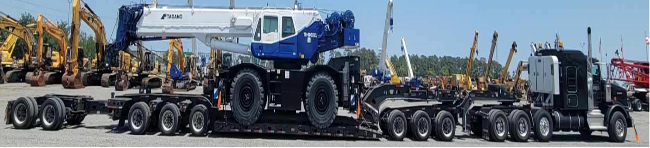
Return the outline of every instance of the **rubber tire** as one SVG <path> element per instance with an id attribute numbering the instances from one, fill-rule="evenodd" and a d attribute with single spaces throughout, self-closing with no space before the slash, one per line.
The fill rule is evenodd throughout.
<path id="1" fill-rule="evenodd" d="M 630 111 L 630 112 L 634 110 L 632 109 L 634 109 L 632 105 L 632 101 L 629 101 L 628 99 L 627 104 L 628 111 Z"/>
<path id="2" fill-rule="evenodd" d="M 150 118 L 151 114 L 149 106 L 144 102 L 138 102 L 134 104 L 133 104 L 130 109 L 128 115 L 128 121 L 129 121 L 128 125 L 131 132 L 131 134 L 138 135 L 144 134 L 147 130 L 150 123 Z M 138 129 L 137 130 L 134 126 L 132 118 L 133 116 L 134 110 L 141 110 L 143 114 L 143 121 L 142 126 Z"/>
<path id="3" fill-rule="evenodd" d="M 506 118 L 506 114 L 501 110 L 496 109 L 492 109 L 489 113 L 489 117 L 488 118 L 490 123 L 489 124 L 488 133 L 491 141 L 503 142 L 507 137 L 509 129 L 508 127 L 509 127 L 508 119 Z M 496 125 L 497 127 L 497 121 L 500 119 L 504 122 L 503 125 L 505 129 L 504 130 L 504 134 L 501 136 L 498 135 Z"/>
<path id="4" fill-rule="evenodd" d="M 393 140 L 398 141 L 402 141 L 404 138 L 407 132 L 407 120 L 403 112 L 402 112 L 398 110 L 392 110 L 389 114 L 388 121 L 386 127 L 388 134 L 392 141 Z M 402 121 L 404 121 L 402 131 L 402 133 L 396 133 L 393 124 L 396 122 L 394 121 L 398 118 L 401 118 Z"/>
<path id="5" fill-rule="evenodd" d="M 208 110 L 206 106 L 202 104 L 200 104 L 193 107 L 189 116 L 189 128 L 193 136 L 202 136 L 206 134 L 208 130 L 209 120 L 209 114 Z M 195 130 L 195 128 L 191 121 L 193 121 L 193 118 L 195 113 L 203 113 L 203 117 L 204 121 L 203 124 L 203 128 L 199 129 L 200 130 Z"/>
<path id="6" fill-rule="evenodd" d="M 536 111 L 534 116 L 533 119 L 534 126 L 533 129 L 536 140 L 540 142 L 547 142 L 552 138 L 553 132 L 553 122 L 551 117 L 549 113 L 545 110 L 539 110 L 537 111 Z M 547 135 L 542 135 L 541 133 L 541 129 L 539 128 L 539 124 L 542 118 L 546 118 L 548 120 L 549 124 L 548 130 L 549 130 Z"/>
<path id="7" fill-rule="evenodd" d="M 12 118 L 9 120 L 11 120 L 14 127 L 14 128 L 19 129 L 28 129 L 32 127 L 37 117 L 37 116 L 34 115 L 39 113 L 35 113 L 35 110 L 33 102 L 29 100 L 30 99 L 24 97 L 20 97 L 13 103 L 11 115 Z M 23 104 L 26 108 L 27 113 L 26 114 L 25 121 L 19 124 L 16 121 L 15 113 L 18 109 L 16 108 L 19 104 Z"/>
<path id="8" fill-rule="evenodd" d="M 314 75 L 310 80 L 307 86 L 306 91 L 307 99 L 305 102 L 305 109 L 312 124 L 318 128 L 326 128 L 330 126 L 336 118 L 338 110 L 338 91 L 335 83 L 333 79 L 326 73 L 322 72 Z M 326 111 L 322 114 L 317 111 L 316 103 L 317 99 L 316 95 L 320 88 L 324 89 L 327 94 L 329 100 L 327 106 Z"/>
<path id="9" fill-rule="evenodd" d="M 511 140 L 519 142 L 525 142 L 529 140 L 530 134 L 531 125 L 530 121 L 531 121 L 529 116 L 522 110 L 516 110 L 512 111 L 508 119 L 509 119 L 510 126 L 509 127 L 510 131 L 510 136 Z M 523 119 L 525 122 L 526 128 L 525 126 L 526 132 L 526 134 L 522 136 L 523 135 L 519 135 L 519 130 L 520 126 L 518 120 Z"/>
<path id="10" fill-rule="evenodd" d="M 642 111 L 643 109 L 642 104 L 640 99 L 634 99 L 633 104 L 632 102 L 633 106 L 633 110 L 636 111 Z"/>
<path id="11" fill-rule="evenodd" d="M 168 103 L 164 105 L 160 111 L 158 120 L 158 124 L 159 130 L 160 130 L 162 135 L 174 135 L 178 129 L 179 127 L 180 117 L 180 113 L 179 109 L 175 104 L 171 103 Z M 163 114 L 164 116 L 164 112 L 169 111 L 167 110 L 171 111 L 171 112 L 173 116 L 172 120 L 173 120 L 172 126 L 169 130 L 165 130 L 163 123 L 164 119 Z"/>
<path id="12" fill-rule="evenodd" d="M 251 69 L 244 69 L 239 72 L 233 80 L 231 85 L 230 92 L 231 92 L 230 96 L 231 102 L 230 104 L 235 120 L 239 123 L 245 126 L 251 125 L 255 123 L 258 119 L 264 109 L 264 91 L 260 77 L 257 72 Z M 245 111 L 240 105 L 240 97 L 238 95 L 245 83 L 254 83 L 250 84 L 252 88 L 253 100 L 251 107 L 249 111 Z"/>
<path id="13" fill-rule="evenodd" d="M 452 141 L 455 136 L 456 125 L 456 121 L 454 117 L 450 112 L 444 110 L 439 112 L 438 113 L 434 122 L 434 130 L 435 130 L 434 134 L 439 140 L 446 141 Z M 442 122 L 447 118 L 448 118 L 452 120 L 453 127 L 449 136 L 445 136 L 443 130 L 443 126 Z"/>
<path id="14" fill-rule="evenodd" d="M 38 116 L 40 115 L 38 103 L 37 103 L 36 99 L 35 99 L 31 97 L 27 97 L 28 100 L 32 102 L 34 112 L 33 112 L 34 114 L 33 115 L 34 119 L 32 123 L 31 127 L 34 127 L 38 125 L 39 118 Z"/>
<path id="15" fill-rule="evenodd" d="M 608 122 L 609 122 L 607 129 L 610 141 L 613 142 L 624 142 L 626 138 L 627 132 L 627 122 L 622 112 L 617 111 L 613 113 L 612 116 Z M 616 120 L 620 120 L 624 124 L 625 128 L 623 131 L 623 135 L 620 137 L 617 136 L 616 131 Z"/>
<path id="16" fill-rule="evenodd" d="M 44 130 L 56 130 L 60 129 L 60 126 L 64 120 L 62 115 L 63 109 L 61 104 L 54 98 L 48 98 L 43 104 L 43 111 L 40 116 L 40 119 L 42 123 L 41 126 Z M 45 109 L 49 107 L 50 105 L 54 110 L 54 118 L 51 124 L 47 124 L 46 120 L 45 119 L 46 111 Z"/>
<path id="17" fill-rule="evenodd" d="M 68 120 L 67 119 L 67 110 L 64 103 L 60 98 L 56 97 L 51 97 L 54 99 L 58 102 L 60 103 L 62 110 L 61 115 L 62 119 L 60 123 L 59 121 L 59 126 L 58 124 L 59 129 L 63 128 L 64 124 L 64 121 Z"/>
<path id="18" fill-rule="evenodd" d="M 410 122 L 410 127 L 412 127 L 410 132 L 412 133 L 414 140 L 419 141 L 428 141 L 426 140 L 430 137 L 432 130 L 431 131 L 432 128 L 431 119 L 429 115 L 426 112 L 419 110 L 412 115 Z M 420 125 L 421 127 L 419 120 L 421 119 L 425 119 L 426 123 L 426 131 L 425 133 L 421 135 L 418 130 L 419 130 Z"/>

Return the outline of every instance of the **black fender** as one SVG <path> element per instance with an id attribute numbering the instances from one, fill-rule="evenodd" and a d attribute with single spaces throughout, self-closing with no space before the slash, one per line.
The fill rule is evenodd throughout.
<path id="1" fill-rule="evenodd" d="M 609 123 L 610 118 L 613 114 L 614 112 L 619 111 L 623 113 L 626 119 L 627 125 L 627 127 L 632 127 L 633 125 L 632 121 L 632 117 L 629 115 L 629 111 L 626 110 L 626 107 L 624 107 L 621 105 L 616 103 L 612 105 L 607 109 L 607 111 L 605 115 L 605 119 L 606 119 L 604 124 L 606 127 Z"/>

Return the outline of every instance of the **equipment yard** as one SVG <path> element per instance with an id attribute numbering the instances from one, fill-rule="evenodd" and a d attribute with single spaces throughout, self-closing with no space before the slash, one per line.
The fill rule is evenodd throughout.
<path id="1" fill-rule="evenodd" d="M 401 146 L 438 147 L 458 146 L 477 147 L 499 147 L 503 146 L 516 147 L 537 147 L 554 146 L 565 147 L 649 147 L 648 134 L 649 120 L 647 111 L 640 112 L 630 112 L 638 131 L 640 143 L 636 142 L 633 128 L 628 128 L 628 135 L 624 143 L 613 143 L 608 141 L 607 132 L 593 132 L 591 139 L 581 139 L 578 132 L 556 132 L 550 142 L 538 142 L 532 139 L 527 142 L 514 142 L 506 139 L 505 143 L 487 141 L 481 138 L 467 135 L 461 131 L 460 125 L 456 129 L 456 136 L 452 142 L 439 141 L 431 138 L 424 142 L 415 141 L 407 137 L 402 141 L 392 141 L 382 138 L 375 140 L 332 138 L 317 136 L 308 136 L 269 134 L 223 133 L 211 133 L 206 136 L 196 137 L 191 135 L 186 129 L 182 130 L 176 136 L 164 136 L 157 132 L 148 132 L 144 135 L 132 135 L 127 127 L 116 127 L 118 122 L 110 120 L 106 115 L 88 115 L 80 126 L 69 126 L 57 131 L 46 131 L 39 127 L 25 130 L 15 129 L 10 125 L 0 124 L 0 140 L 0 146 L 51 146 L 55 147 L 64 146 L 135 146 L 163 146 L 167 147 L 190 146 L 258 146 L 262 147 L 281 146 L 319 146 L 346 147 L 350 146 L 367 147 L 388 147 Z M 31 87 L 25 83 L 11 83 L 0 85 L 0 92 L 4 92 L 0 98 L 0 113 L 0 118 L 6 118 L 4 112 L 8 101 L 23 96 L 40 96 L 50 93 L 56 93 L 74 95 L 91 95 L 97 100 L 108 100 L 112 91 L 117 95 L 129 93 L 137 93 L 138 89 L 130 89 L 126 91 L 115 91 L 111 88 L 103 88 L 99 86 L 90 86 L 83 89 L 65 89 L 60 85 L 50 85 L 42 87 Z M 197 87 L 197 89 L 190 92 L 202 92 L 201 87 Z M 161 89 L 153 89 L 157 92 Z M 343 110 L 339 112 L 348 112 Z"/>

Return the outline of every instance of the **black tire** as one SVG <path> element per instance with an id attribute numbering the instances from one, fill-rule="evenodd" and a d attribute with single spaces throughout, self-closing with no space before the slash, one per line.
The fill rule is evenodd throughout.
<path id="1" fill-rule="evenodd" d="M 392 110 L 389 115 L 388 120 L 386 127 L 389 137 L 393 140 L 398 141 L 402 141 L 404 138 L 407 132 L 407 120 L 403 112 L 402 112 L 398 110 Z"/>
<path id="2" fill-rule="evenodd" d="M 150 123 L 150 116 L 151 114 L 149 106 L 144 102 L 137 102 L 131 106 L 128 117 L 129 127 L 131 134 L 140 135 L 140 134 L 144 134 L 147 130 Z"/>
<path id="3" fill-rule="evenodd" d="M 38 122 L 40 113 L 38 104 L 36 100 L 37 99 L 35 99 L 31 97 L 27 97 L 28 100 L 32 102 L 34 113 L 33 111 L 34 115 L 33 113 L 34 120 L 33 120 L 31 125 L 29 126 L 34 127 L 38 125 L 37 122 Z"/>
<path id="4" fill-rule="evenodd" d="M 67 120 L 67 110 L 64 103 L 60 98 L 56 97 L 51 97 L 55 100 L 60 104 L 62 111 L 61 110 L 60 115 L 62 118 L 61 122 L 58 123 L 58 129 L 59 129 L 63 128 L 64 124 L 64 121 Z"/>
<path id="5" fill-rule="evenodd" d="M 510 115 L 508 119 L 509 119 L 510 127 L 509 125 L 510 132 L 509 130 L 511 140 L 519 142 L 527 142 L 530 136 L 530 131 L 531 127 L 530 118 L 523 110 L 514 110 Z"/>
<path id="6" fill-rule="evenodd" d="M 628 99 L 627 103 L 627 107 L 630 112 L 634 110 L 632 109 L 634 109 L 632 105 L 632 101 L 629 101 Z"/>
<path id="7" fill-rule="evenodd" d="M 168 103 L 164 105 L 160 111 L 159 116 L 158 124 L 159 129 L 163 135 L 174 135 L 178 129 L 180 120 L 180 113 L 179 109 L 175 104 L 171 103 Z"/>
<path id="8" fill-rule="evenodd" d="M 539 110 L 537 111 L 536 111 L 533 119 L 534 127 L 533 127 L 536 140 L 542 142 L 547 142 L 552 138 L 553 132 L 553 122 L 549 113 L 545 110 Z"/>
<path id="9" fill-rule="evenodd" d="M 22 97 L 20 97 L 13 103 L 11 115 L 11 119 L 10 119 L 15 129 L 28 129 L 32 127 L 34 122 L 35 121 L 37 117 L 38 116 L 34 115 L 39 113 L 35 113 L 35 109 L 32 100 L 31 102 L 28 98 Z"/>
<path id="10" fill-rule="evenodd" d="M 508 121 L 506 117 L 506 114 L 501 110 L 496 109 L 492 109 L 489 113 L 489 128 L 488 132 L 490 140 L 500 142 L 504 141 L 507 137 L 508 133 L 508 128 L 509 126 Z"/>
<path id="11" fill-rule="evenodd" d="M 609 122 L 607 129 L 609 136 L 610 141 L 613 142 L 622 142 L 626 139 L 627 131 L 627 122 L 622 112 L 617 111 L 612 114 L 612 116 L 608 122 Z"/>
<path id="12" fill-rule="evenodd" d="M 62 105 L 54 98 L 48 98 L 43 104 L 43 109 L 40 117 L 41 123 L 42 128 L 45 130 L 59 130 L 64 119 L 62 115 L 63 109 Z"/>
<path id="13" fill-rule="evenodd" d="M 435 118 L 436 118 L 434 122 L 434 130 L 435 130 L 434 134 L 439 140 L 446 141 L 451 141 L 455 137 L 456 123 L 455 119 L 451 113 L 443 110 L 443 111 L 438 112 L 438 113 Z"/>
<path id="14" fill-rule="evenodd" d="M 208 110 L 206 106 L 202 104 L 201 104 L 194 106 L 191 111 L 189 121 L 189 127 L 192 134 L 192 135 L 197 136 L 202 136 L 206 134 L 208 130 L 209 120 L 209 114 Z"/>
<path id="15" fill-rule="evenodd" d="M 642 111 L 643 109 L 642 103 L 640 99 L 634 99 L 633 104 L 632 102 L 633 106 L 633 110 L 636 111 Z"/>
<path id="16" fill-rule="evenodd" d="M 230 96 L 231 102 L 230 104 L 235 120 L 239 123 L 246 126 L 251 125 L 257 121 L 264 108 L 264 90 L 259 76 L 257 72 L 251 69 L 242 69 L 233 80 L 231 85 Z"/>
<path id="17" fill-rule="evenodd" d="M 314 75 L 310 80 L 307 86 L 306 91 L 307 99 L 305 102 L 305 109 L 312 124 L 313 125 L 319 128 L 327 128 L 332 124 L 334 120 L 337 115 L 338 109 L 338 91 L 336 85 L 334 81 L 327 73 L 322 72 Z"/>
<path id="18" fill-rule="evenodd" d="M 426 112 L 419 110 L 412 115 L 410 122 L 411 132 L 413 136 L 414 140 L 419 141 L 427 141 L 427 140 L 430 136 L 432 130 L 431 118 Z"/>

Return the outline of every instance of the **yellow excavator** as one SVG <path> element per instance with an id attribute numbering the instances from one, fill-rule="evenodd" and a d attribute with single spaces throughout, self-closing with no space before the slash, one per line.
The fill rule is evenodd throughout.
<path id="1" fill-rule="evenodd" d="M 66 64 L 66 72 L 63 77 L 62 82 L 64 88 L 78 89 L 90 85 L 96 85 L 103 81 L 104 75 L 116 75 L 112 72 L 109 61 L 104 60 L 104 53 L 107 41 L 105 35 L 105 31 L 104 26 L 99 18 L 90 8 L 87 4 L 81 5 L 81 0 L 75 0 L 72 4 L 71 48 L 71 54 Z M 81 72 L 80 65 L 83 65 L 83 54 L 79 54 L 79 41 L 80 25 L 82 19 L 93 31 L 95 35 L 96 47 L 96 54 L 91 63 L 96 66 L 88 72 Z"/>
<path id="2" fill-rule="evenodd" d="M 51 50 L 45 51 L 51 53 L 48 62 L 45 61 L 43 54 L 45 50 L 43 45 L 44 37 L 46 32 L 56 40 L 62 53 L 67 53 L 67 48 L 68 48 L 66 39 L 67 39 L 65 32 L 54 23 L 45 17 L 40 13 L 37 19 L 35 31 L 38 36 L 37 42 L 38 47 L 36 53 L 36 60 L 38 67 L 36 70 L 27 73 L 25 77 L 27 82 L 32 86 L 43 86 L 49 84 L 60 83 L 62 75 L 65 70 L 62 64 L 65 60 L 67 55 L 54 51 L 49 48 L 47 48 Z"/>
<path id="3" fill-rule="evenodd" d="M 184 91 L 194 90 L 198 84 L 193 78 L 193 74 L 191 74 L 191 71 L 185 72 L 186 61 L 181 40 L 179 39 L 170 39 L 167 57 L 168 61 L 167 66 L 167 71 L 165 79 L 162 85 L 162 92 L 170 94 L 174 92 L 174 90 L 186 90 Z M 178 60 L 179 60 L 178 64 L 173 64 L 173 54 L 175 48 L 178 53 Z M 194 64 L 190 62 L 189 64 Z"/>
<path id="4" fill-rule="evenodd" d="M 14 68 L 6 73 L 4 77 L 8 82 L 21 82 L 25 80 L 25 75 L 26 73 L 34 70 L 36 66 L 31 62 L 32 56 L 32 52 L 34 49 L 35 45 L 34 43 L 35 39 L 32 32 L 26 26 L 22 25 L 15 19 L 1 12 L 0 13 L 0 30 L 8 32 L 9 34 L 21 39 L 26 43 L 27 49 L 24 49 L 24 54 L 22 60 L 12 58 L 12 62 L 19 63 L 23 64 L 15 64 Z M 7 53 L 3 53 L 3 60 L 12 54 L 13 50 Z M 8 42 L 8 44 L 15 44 L 15 40 L 14 42 Z"/>
<path id="5" fill-rule="evenodd" d="M 161 87 L 162 83 L 162 79 L 158 76 L 160 67 L 158 63 L 155 59 L 156 55 L 151 50 L 147 50 L 143 47 L 142 42 L 138 42 L 137 46 L 138 48 L 136 56 L 132 58 L 133 54 L 120 50 L 120 54 L 121 60 L 119 68 L 114 70 L 117 71 L 115 83 L 115 91 L 122 91 L 134 86 L 138 85 L 142 88 L 157 88 Z"/>
<path id="6" fill-rule="evenodd" d="M 10 34 L 9 34 L 6 39 L 2 42 L 0 44 L 0 84 L 2 84 L 6 82 L 5 76 L 5 71 L 9 71 L 16 67 L 17 65 L 21 65 L 25 61 L 19 60 L 14 60 L 14 57 L 10 56 L 13 54 L 18 38 L 16 35 Z"/>

